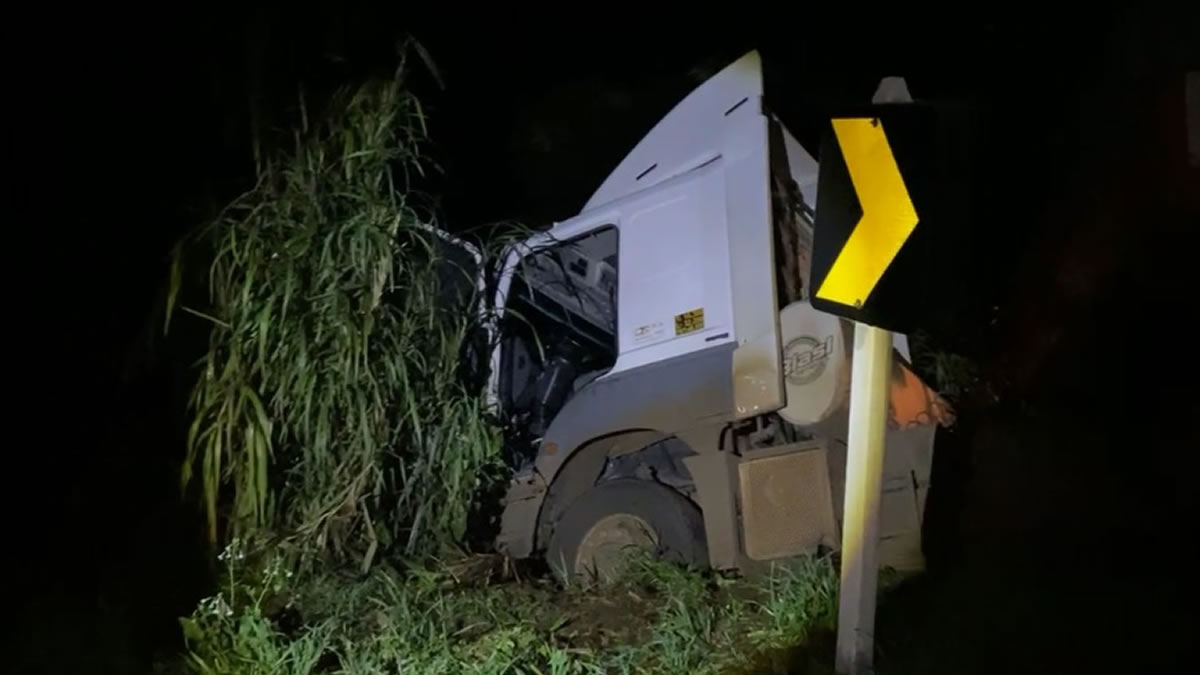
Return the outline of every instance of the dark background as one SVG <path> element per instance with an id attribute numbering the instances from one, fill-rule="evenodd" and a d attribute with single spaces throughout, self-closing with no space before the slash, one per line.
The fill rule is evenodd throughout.
<path id="1" fill-rule="evenodd" d="M 868 99 L 881 75 L 905 74 L 914 96 L 968 101 L 986 124 L 972 141 L 976 215 L 955 264 L 954 301 L 927 327 L 936 346 L 968 355 L 982 367 L 985 382 L 962 401 L 963 421 L 940 445 L 929 519 L 930 575 L 883 602 L 878 640 L 887 664 L 902 672 L 1059 672 L 1100 666 L 1161 673 L 1186 653 L 1192 610 L 1182 589 L 1191 560 L 1197 366 L 1193 338 L 1198 175 L 1185 150 L 1183 71 L 1197 68 L 1195 17 L 1140 7 L 1052 18 L 999 4 L 928 15 L 866 7 L 773 9 L 742 3 L 737 16 L 696 5 L 659 17 L 637 7 L 559 5 L 527 14 L 462 9 L 195 7 L 170 12 L 54 8 L 7 25 L 9 200 L 17 210 L 8 221 L 10 354 L 16 365 L 10 396 L 20 402 L 8 424 L 7 541 L 11 656 L 16 672 L 141 672 L 155 655 L 179 647 L 176 622 L 208 588 L 198 512 L 177 494 L 189 361 L 203 336 L 185 328 L 164 342 L 157 316 L 170 244 L 250 183 L 250 128 L 287 125 L 301 83 L 312 101 L 334 86 L 392 69 L 396 39 L 411 31 L 431 53 L 445 87 L 424 75 L 413 83 L 426 102 L 443 176 L 427 182 L 449 228 L 460 231 L 506 218 L 538 225 L 573 215 L 622 155 L 689 89 L 751 47 L 763 51 L 775 107 L 811 150 L 829 110 Z"/>

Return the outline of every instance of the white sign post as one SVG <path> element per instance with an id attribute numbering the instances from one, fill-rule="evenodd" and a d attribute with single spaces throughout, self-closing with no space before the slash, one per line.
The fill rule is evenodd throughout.
<path id="1" fill-rule="evenodd" d="M 878 568 L 877 555 L 879 508 L 884 460 L 888 397 L 888 376 L 891 362 L 892 332 L 857 322 L 855 327 L 849 410 L 849 429 L 842 543 L 836 662 L 837 671 L 845 675 L 862 675 L 870 672 L 872 665 Z"/>
<path id="2" fill-rule="evenodd" d="M 891 364 L 893 332 L 857 322 L 855 326 L 850 396 L 847 461 L 841 555 L 841 569 L 836 655 L 836 670 L 843 675 L 863 675 L 872 672 L 878 567 L 879 512 L 888 410 L 888 380 Z M 912 102 L 903 78 L 884 78 L 872 100 L 876 103 Z"/>

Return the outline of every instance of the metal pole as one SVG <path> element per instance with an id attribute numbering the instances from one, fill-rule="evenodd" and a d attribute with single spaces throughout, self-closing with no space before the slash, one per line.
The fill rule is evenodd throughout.
<path id="1" fill-rule="evenodd" d="M 836 671 L 845 675 L 863 675 L 871 672 L 873 659 L 874 629 L 878 575 L 877 547 L 879 535 L 879 507 L 884 459 L 888 396 L 888 383 L 893 337 L 892 332 L 857 322 L 855 326 L 849 409 L 848 445 L 842 541 L 841 577 L 836 655 Z"/>

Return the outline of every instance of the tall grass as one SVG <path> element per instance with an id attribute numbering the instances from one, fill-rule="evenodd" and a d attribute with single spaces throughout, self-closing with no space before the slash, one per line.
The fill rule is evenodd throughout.
<path id="1" fill-rule="evenodd" d="M 427 169 L 425 119 L 420 103 L 406 88 L 407 65 L 403 60 L 393 77 L 336 92 L 320 117 L 311 121 L 305 108 L 289 142 L 260 163 L 257 184 L 177 248 L 168 305 L 203 318 L 212 328 L 190 403 L 193 414 L 182 484 L 200 484 L 211 541 L 277 532 L 309 551 L 349 556 L 367 568 L 383 547 L 411 553 L 463 536 L 477 476 L 499 455 L 496 434 L 483 420 L 479 402 L 454 376 L 472 322 L 463 304 L 446 304 L 445 260 L 410 198 L 410 177 Z M 207 298 L 182 298 L 183 280 L 198 267 L 207 275 Z"/>

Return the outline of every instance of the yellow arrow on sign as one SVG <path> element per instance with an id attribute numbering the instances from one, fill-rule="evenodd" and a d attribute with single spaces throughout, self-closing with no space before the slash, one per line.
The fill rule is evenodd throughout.
<path id="1" fill-rule="evenodd" d="M 862 209 L 863 213 L 816 293 L 818 298 L 850 306 L 860 306 L 865 302 L 888 267 L 918 223 L 918 217 L 896 162 L 880 120 L 876 118 L 846 118 L 832 120 L 835 133 Z"/>

